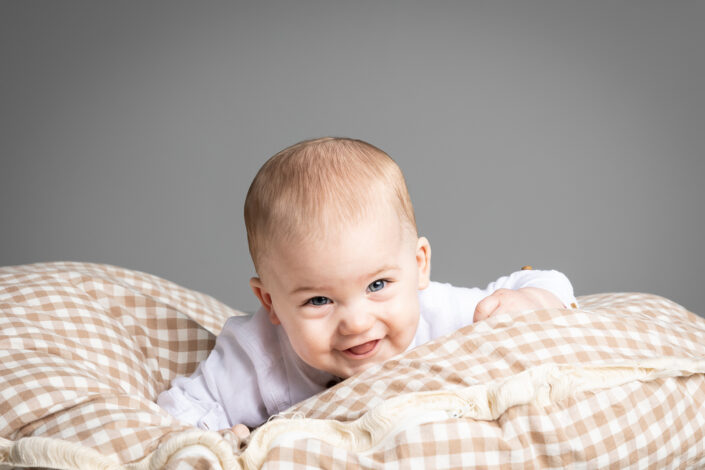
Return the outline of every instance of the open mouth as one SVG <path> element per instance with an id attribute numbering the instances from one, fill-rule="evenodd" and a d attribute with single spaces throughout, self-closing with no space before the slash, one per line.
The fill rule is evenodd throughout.
<path id="1" fill-rule="evenodd" d="M 367 357 L 373 354 L 377 347 L 379 340 L 373 340 L 344 350 L 343 352 L 347 354 L 348 356 L 356 358 L 362 358 Z"/>

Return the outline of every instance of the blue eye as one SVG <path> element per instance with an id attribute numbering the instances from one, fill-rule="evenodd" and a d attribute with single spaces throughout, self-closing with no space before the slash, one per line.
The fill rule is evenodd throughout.
<path id="1" fill-rule="evenodd" d="M 309 299 L 307 303 L 312 305 L 315 306 L 322 306 L 327 304 L 331 302 L 328 298 L 322 296 L 319 296 Z"/>
<path id="2" fill-rule="evenodd" d="M 386 286 L 387 282 L 386 280 L 377 280 L 373 282 L 368 286 L 368 290 L 371 292 L 376 292 L 382 289 Z"/>

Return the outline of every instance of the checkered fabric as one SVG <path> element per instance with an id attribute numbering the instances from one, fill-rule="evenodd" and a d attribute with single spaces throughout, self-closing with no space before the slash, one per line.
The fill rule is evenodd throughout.
<path id="1" fill-rule="evenodd" d="M 242 314 L 205 295 L 189 290 L 155 276 L 106 265 L 67 262 L 38 264 L 0 268 L 0 437 L 14 441 L 27 436 L 42 436 L 77 442 L 124 462 L 141 458 L 152 450 L 166 433 L 185 429 L 153 402 L 177 375 L 190 374 L 213 347 L 215 335 L 228 316 Z"/>
<path id="2" fill-rule="evenodd" d="M 214 337 L 227 317 L 240 314 L 211 298 L 150 275 L 109 266 L 80 263 L 49 263 L 0 268 L 0 437 L 19 443 L 28 436 L 43 436 L 76 443 L 81 449 L 93 449 L 125 469 L 159 468 L 158 461 L 172 469 L 221 468 L 245 460 L 214 458 L 217 436 L 181 426 L 154 404 L 155 397 L 178 375 L 191 373 L 214 345 Z M 449 416 L 395 430 L 370 449 L 355 453 L 310 434 L 294 433 L 277 438 L 266 453 L 263 468 L 506 468 L 705 468 L 705 376 L 694 374 L 583 392 L 547 406 L 514 405 L 493 422 Z M 436 390 L 457 390 L 510 377 L 539 364 L 603 364 L 667 356 L 705 359 L 705 320 L 656 295 L 621 293 L 580 297 L 580 309 L 540 311 L 498 316 L 460 330 L 372 368 L 284 412 L 275 419 L 307 417 L 352 421 L 389 399 L 403 393 Z M 173 445 L 187 433 L 194 451 Z M 8 457 L 0 451 L 0 462 L 26 463 L 31 461 Z M 192 444 L 203 436 L 200 447 Z"/>
<path id="3" fill-rule="evenodd" d="M 368 452 L 352 453 L 315 438 L 281 440 L 268 453 L 265 468 L 492 468 L 655 468 L 705 468 L 705 376 L 700 374 L 645 382 L 634 381 L 618 387 L 579 393 L 546 407 L 527 405 L 511 407 L 498 420 L 486 421 L 458 417 L 410 427 L 388 437 Z M 453 390 L 506 378 L 532 367 L 544 364 L 604 364 L 668 356 L 705 359 L 705 320 L 664 298 L 652 295 L 621 293 L 580 297 L 580 309 L 535 311 L 517 315 L 501 315 L 467 327 L 372 368 L 286 411 L 280 417 L 328 418 L 343 421 L 353 421 L 390 398 L 410 391 Z"/>

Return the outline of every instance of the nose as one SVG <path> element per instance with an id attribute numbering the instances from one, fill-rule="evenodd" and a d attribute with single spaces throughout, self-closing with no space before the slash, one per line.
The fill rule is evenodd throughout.
<path id="1" fill-rule="evenodd" d="M 361 310 L 349 310 L 343 313 L 339 322 L 338 330 L 341 335 L 355 335 L 363 333 L 369 330 L 374 324 L 375 320 L 375 316 L 369 313 L 365 310 Z"/>

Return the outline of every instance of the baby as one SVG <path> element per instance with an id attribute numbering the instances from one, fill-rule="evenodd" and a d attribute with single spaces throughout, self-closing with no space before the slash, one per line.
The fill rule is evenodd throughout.
<path id="1" fill-rule="evenodd" d="M 569 279 L 557 271 L 521 270 L 490 283 L 485 289 L 456 287 L 430 281 L 431 247 L 426 237 L 418 237 L 413 209 L 401 170 L 385 152 L 363 141 L 344 138 L 323 138 L 301 142 L 279 152 L 262 166 L 251 185 L 245 203 L 245 218 L 250 252 L 258 276 L 251 279 L 250 284 L 262 307 L 252 316 L 228 318 L 210 354 L 190 377 L 175 378 L 170 389 L 158 395 L 158 404 L 179 420 L 212 431 L 232 428 L 239 437 L 247 436 L 247 427 L 257 426 L 272 416 L 344 379 L 423 343 L 499 313 L 577 305 Z"/>

